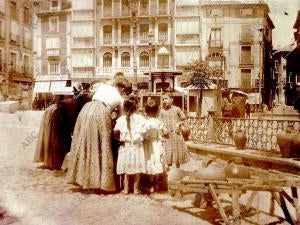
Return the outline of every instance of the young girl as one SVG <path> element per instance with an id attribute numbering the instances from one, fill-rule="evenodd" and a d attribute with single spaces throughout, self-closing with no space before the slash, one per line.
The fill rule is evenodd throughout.
<path id="1" fill-rule="evenodd" d="M 137 99 L 134 94 L 130 94 L 124 101 L 124 110 L 125 114 L 117 119 L 116 124 L 114 129 L 115 133 L 115 136 L 119 136 L 120 144 L 117 163 L 117 174 L 119 175 L 124 174 L 124 194 L 129 194 L 129 176 L 132 175 L 134 176 L 134 194 L 140 193 L 139 186 L 140 174 L 146 172 L 144 151 L 144 147 L 143 142 L 144 142 L 145 126 L 146 121 L 144 117 L 136 112 L 137 108 Z"/>
<path id="2" fill-rule="evenodd" d="M 150 180 L 151 184 L 150 191 L 152 193 L 158 189 L 158 184 L 159 174 L 163 173 L 165 164 L 164 160 L 162 138 L 163 133 L 167 131 L 164 128 L 163 124 L 157 117 L 159 108 L 155 100 L 149 99 L 145 107 L 145 111 L 147 116 L 146 128 L 147 132 L 147 138 L 144 144 L 145 151 L 146 167 L 146 173 L 150 175 Z"/>

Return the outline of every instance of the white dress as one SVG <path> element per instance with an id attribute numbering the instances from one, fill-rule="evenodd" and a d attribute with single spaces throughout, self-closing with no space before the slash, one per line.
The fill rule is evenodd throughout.
<path id="1" fill-rule="evenodd" d="M 144 150 L 144 146 L 143 141 L 144 143 L 145 128 L 145 124 L 146 120 L 144 116 L 134 113 L 130 116 L 131 136 L 127 127 L 126 115 L 124 115 L 118 118 L 115 126 L 114 130 L 120 130 L 120 141 L 124 143 L 119 148 L 117 164 L 117 174 L 130 174 L 145 173 L 146 171 L 145 159 Z"/>
<path id="2" fill-rule="evenodd" d="M 146 173 L 152 175 L 163 173 L 164 167 L 165 162 L 163 153 L 164 153 L 163 145 L 162 141 L 163 123 L 159 119 L 155 118 L 149 118 L 146 123 L 147 138 L 145 141 L 144 146 L 145 150 L 146 168 Z"/>

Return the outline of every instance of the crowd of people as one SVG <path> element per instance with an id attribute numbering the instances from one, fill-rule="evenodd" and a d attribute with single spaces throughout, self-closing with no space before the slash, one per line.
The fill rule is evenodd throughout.
<path id="1" fill-rule="evenodd" d="M 131 192 L 137 194 L 146 189 L 151 193 L 160 189 L 159 181 L 166 183 L 166 172 L 170 166 L 174 165 L 178 168 L 187 161 L 187 151 L 184 138 L 180 129 L 186 121 L 185 114 L 177 107 L 172 104 L 172 93 L 162 93 L 162 108 L 153 98 L 148 98 L 142 113 L 138 109 L 139 103 L 136 94 L 131 90 L 131 85 L 125 77 L 117 74 L 114 79 L 103 83 L 98 83 L 91 86 L 80 84 L 74 87 L 74 98 L 65 100 L 55 98 L 55 103 L 46 108 L 41 123 L 34 160 L 36 162 L 43 162 L 42 168 L 67 171 L 66 182 L 78 185 L 83 189 L 94 189 L 105 192 L 117 192 L 122 191 L 125 195 Z M 142 178 L 146 182 L 140 182 Z"/>

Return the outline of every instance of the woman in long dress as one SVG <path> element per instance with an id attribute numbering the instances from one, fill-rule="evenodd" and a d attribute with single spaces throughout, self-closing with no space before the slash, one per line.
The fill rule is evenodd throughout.
<path id="1" fill-rule="evenodd" d="M 57 128 L 57 116 L 58 118 L 57 107 L 58 103 L 62 100 L 62 96 L 56 96 L 55 103 L 46 108 L 41 121 L 40 126 L 38 138 L 34 158 L 34 162 L 43 162 L 42 168 L 53 169 L 60 169 L 60 166 L 58 166 L 57 157 L 57 151 L 60 147 L 60 143 L 57 141 L 58 137 L 58 133 L 56 132 Z"/>
<path id="2" fill-rule="evenodd" d="M 113 84 L 113 86 L 106 84 L 99 85 L 96 89 L 91 102 L 86 103 L 80 112 L 75 125 L 73 137 L 71 145 L 70 156 L 68 167 L 67 178 L 68 182 L 80 185 L 84 189 L 100 189 L 106 191 L 115 191 L 114 168 L 112 149 L 112 122 L 111 117 L 114 109 L 120 107 L 123 103 L 122 95 L 124 90 L 130 83 L 124 78 L 117 78 Z"/>

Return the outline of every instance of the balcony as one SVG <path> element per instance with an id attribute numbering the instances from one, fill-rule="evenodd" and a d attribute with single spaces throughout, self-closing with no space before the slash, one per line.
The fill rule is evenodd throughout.
<path id="1" fill-rule="evenodd" d="M 121 15 L 124 16 L 130 16 L 130 8 L 128 7 L 122 7 Z"/>
<path id="2" fill-rule="evenodd" d="M 149 6 L 147 5 L 143 7 L 141 7 L 139 12 L 140 16 L 144 16 L 149 15 Z"/>
<path id="3" fill-rule="evenodd" d="M 149 41 L 148 35 L 149 36 L 148 32 L 143 32 L 145 33 L 140 33 L 139 38 L 139 43 L 148 43 Z"/>
<path id="4" fill-rule="evenodd" d="M 160 42 L 164 42 L 168 41 L 168 33 L 166 32 L 159 32 L 158 35 L 158 41 Z"/>
<path id="5" fill-rule="evenodd" d="M 104 7 L 103 12 L 103 16 L 106 17 L 112 17 L 112 8 L 110 7 Z"/>
<path id="6" fill-rule="evenodd" d="M 50 57 L 59 57 L 60 55 L 60 49 L 48 49 L 46 50 L 47 52 L 47 56 Z"/>
<path id="7" fill-rule="evenodd" d="M 159 4 L 159 10 L 158 8 L 159 15 L 164 15 L 168 14 L 168 5 L 166 4 Z"/>
<path id="8" fill-rule="evenodd" d="M 121 44 L 129 44 L 130 42 L 130 35 L 123 35 L 125 36 L 121 36 Z"/>
<path id="9" fill-rule="evenodd" d="M 239 60 L 239 64 L 240 68 L 246 68 L 253 67 L 254 65 L 254 60 L 253 56 L 251 57 L 240 57 Z"/>
<path id="10" fill-rule="evenodd" d="M 210 51 L 214 51 L 223 49 L 223 42 L 220 40 L 217 40 L 213 41 L 208 41 L 209 52 Z"/>
<path id="11" fill-rule="evenodd" d="M 104 34 L 103 40 L 103 44 L 107 45 L 112 44 L 112 34 Z"/>
<path id="12" fill-rule="evenodd" d="M 10 35 L 10 43 L 12 44 L 19 45 L 20 40 L 20 36 L 12 33 Z"/>

